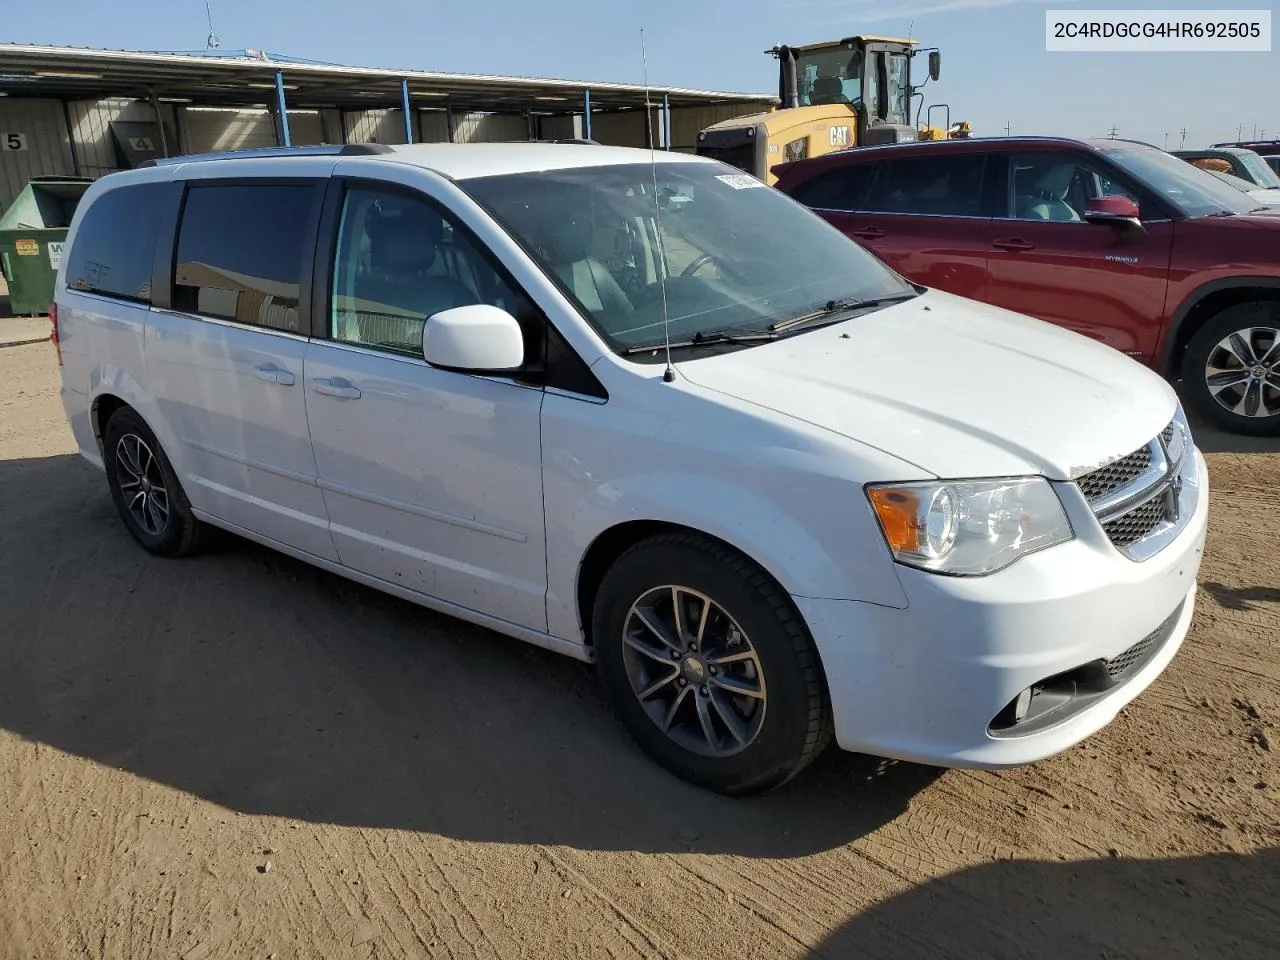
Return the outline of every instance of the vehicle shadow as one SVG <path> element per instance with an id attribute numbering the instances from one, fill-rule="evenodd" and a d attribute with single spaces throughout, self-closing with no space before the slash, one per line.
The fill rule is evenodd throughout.
<path id="1" fill-rule="evenodd" d="M 831 752 L 793 784 L 769 796 L 734 801 L 696 789 L 666 774 L 641 755 L 610 714 L 589 666 L 419 608 L 231 536 L 220 536 L 199 556 L 177 561 L 152 558 L 130 540 L 112 507 L 101 474 L 73 455 L 0 462 L 0 501 L 7 512 L 0 537 L 0 725 L 22 736 L 244 812 L 331 823 L 425 831 L 467 840 L 560 844 L 585 849 L 727 852 L 760 857 L 792 857 L 840 846 L 893 820 L 941 771 Z"/>
<path id="2" fill-rule="evenodd" d="M 1201 582 L 1200 587 L 1210 594 L 1224 609 L 1245 612 L 1255 610 L 1258 603 L 1280 603 L 1280 589 L 1269 587 L 1255 586 L 1232 588 L 1216 582 Z"/>
<path id="3" fill-rule="evenodd" d="M 1189 424 L 1197 446 L 1205 454 L 1228 453 L 1280 453 L 1280 437 L 1259 437 L 1228 433 L 1207 422 L 1188 410 L 1187 415 Z"/>
<path id="4" fill-rule="evenodd" d="M 1000 960 L 1005 958 L 1143 960 L 1275 958 L 1280 952 L 1280 847 L 1251 853 L 1149 861 L 1116 859 L 1082 862 L 997 861 L 933 880 L 876 905 L 848 921 L 808 955 L 810 960 L 837 960 L 910 958 Z"/>

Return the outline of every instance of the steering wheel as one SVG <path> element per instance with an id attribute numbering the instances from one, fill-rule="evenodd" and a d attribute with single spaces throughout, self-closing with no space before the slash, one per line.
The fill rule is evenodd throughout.
<path id="1" fill-rule="evenodd" d="M 681 273 L 680 276 L 686 278 L 691 277 L 704 266 L 713 261 L 718 259 L 715 254 L 704 254 L 694 259 Z"/>

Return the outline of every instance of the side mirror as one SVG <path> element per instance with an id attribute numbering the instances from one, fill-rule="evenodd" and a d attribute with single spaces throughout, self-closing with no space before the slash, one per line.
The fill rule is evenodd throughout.
<path id="1" fill-rule="evenodd" d="M 445 310 L 427 317 L 424 325 L 423 346 L 424 359 L 433 366 L 450 370 L 483 373 L 509 373 L 520 369 L 524 362 L 524 345 L 522 331 L 517 320 L 504 310 L 490 305 L 476 304 Z"/>
<path id="2" fill-rule="evenodd" d="M 1087 204 L 1084 219 L 1090 223 L 1099 224 L 1110 224 L 1116 226 L 1143 229 L 1140 218 L 1140 209 L 1134 201 L 1124 196 L 1106 196 L 1090 200 Z"/>
<path id="3" fill-rule="evenodd" d="M 939 80 L 941 63 L 941 55 L 940 51 L 933 51 L 929 53 L 928 62 L 928 70 L 930 78 L 935 81 Z"/>

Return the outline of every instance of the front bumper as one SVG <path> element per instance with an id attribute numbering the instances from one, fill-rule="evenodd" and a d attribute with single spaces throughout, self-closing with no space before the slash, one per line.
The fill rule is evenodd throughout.
<path id="1" fill-rule="evenodd" d="M 1207 472 L 1202 456 L 1195 452 L 1199 492 L 1194 511 L 1177 537 L 1152 558 L 1140 563 L 1124 558 L 1098 529 L 1077 529 L 1076 540 L 1026 557 L 995 575 L 977 578 L 943 577 L 903 567 L 898 570 L 908 602 L 905 610 L 861 602 L 794 598 L 818 647 L 828 681 L 838 745 L 847 750 L 947 767 L 1005 767 L 1033 762 L 1065 750 L 1107 725 L 1165 669 L 1183 642 L 1191 622 L 1208 517 Z M 1020 692 L 1050 682 L 1045 694 L 1060 701 L 1046 712 L 1045 701 L 1027 715 L 1027 724 L 1007 724 Z M 1128 670 L 1108 681 L 1097 662 L 1112 661 L 1117 669 L 1144 638 L 1151 638 Z M 1102 683 L 1076 682 L 1098 676 Z"/>

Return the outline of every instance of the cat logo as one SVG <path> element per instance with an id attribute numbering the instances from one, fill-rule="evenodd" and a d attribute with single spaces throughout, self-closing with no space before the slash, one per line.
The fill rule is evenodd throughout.
<path id="1" fill-rule="evenodd" d="M 832 126 L 829 130 L 829 145 L 834 148 L 849 146 L 849 126 Z"/>

